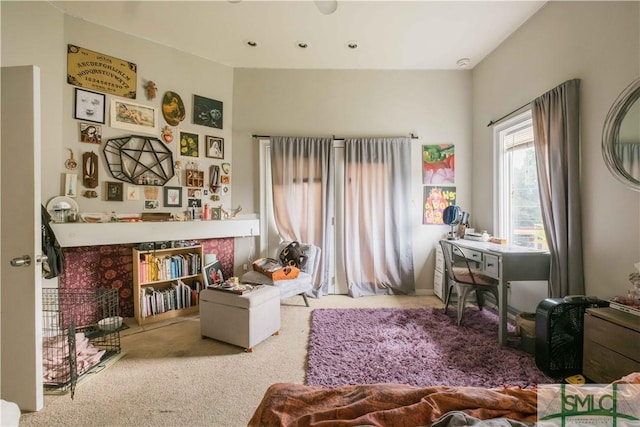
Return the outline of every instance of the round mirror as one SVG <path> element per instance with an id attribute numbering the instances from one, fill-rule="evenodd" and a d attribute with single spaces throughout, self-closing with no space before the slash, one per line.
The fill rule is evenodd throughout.
<path id="1" fill-rule="evenodd" d="M 448 240 L 456 240 L 456 235 L 454 231 L 454 226 L 460 224 L 462 220 L 463 213 L 460 207 L 456 205 L 450 205 L 444 209 L 443 214 L 443 221 L 446 225 L 450 225 L 451 230 L 448 234 Z"/>
<path id="2" fill-rule="evenodd" d="M 640 192 L 640 100 L 640 79 L 637 79 L 622 92 L 613 104 L 606 117 L 603 132 L 602 143 L 603 155 L 607 166 L 614 176 L 629 188 Z"/>

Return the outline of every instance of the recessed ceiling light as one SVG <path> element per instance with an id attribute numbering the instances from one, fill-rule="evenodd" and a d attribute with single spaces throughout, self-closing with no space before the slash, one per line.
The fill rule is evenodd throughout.
<path id="1" fill-rule="evenodd" d="M 302 42 L 298 42 L 296 45 L 298 48 L 305 49 L 309 47 L 308 43 Z"/>
<path id="2" fill-rule="evenodd" d="M 251 40 L 246 40 L 244 44 L 250 47 L 259 47 L 259 46 L 258 42 Z"/>
<path id="3" fill-rule="evenodd" d="M 470 59 L 468 58 L 460 58 L 456 63 L 458 67 L 463 68 L 467 67 L 470 63 Z"/>
<path id="4" fill-rule="evenodd" d="M 358 42 L 356 41 L 350 41 L 346 43 L 346 47 L 353 50 L 358 48 Z"/>

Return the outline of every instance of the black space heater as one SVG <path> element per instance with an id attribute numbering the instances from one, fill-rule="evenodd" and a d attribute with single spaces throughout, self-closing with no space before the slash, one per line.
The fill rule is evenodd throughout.
<path id="1" fill-rule="evenodd" d="M 593 307 L 607 307 L 609 303 L 596 297 L 578 296 L 568 296 L 563 298 L 548 298 L 540 302 L 536 310 L 536 316 L 535 329 L 536 333 L 535 360 L 537 367 L 552 378 L 561 378 L 582 373 L 583 358 L 583 330 L 585 309 Z"/>

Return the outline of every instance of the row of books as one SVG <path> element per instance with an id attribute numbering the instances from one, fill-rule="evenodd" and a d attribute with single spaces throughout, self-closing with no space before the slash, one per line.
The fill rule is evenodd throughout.
<path id="1" fill-rule="evenodd" d="M 199 301 L 199 293 L 205 287 L 200 281 L 194 281 L 189 285 L 180 280 L 171 283 L 171 287 L 156 290 L 152 287 L 146 287 L 140 290 L 141 295 L 140 302 L 140 313 L 143 318 L 163 313 L 168 311 L 186 308 L 197 305 Z"/>
<path id="2" fill-rule="evenodd" d="M 199 253 L 191 253 L 162 256 L 158 257 L 151 253 L 141 254 L 139 264 L 139 281 L 142 283 L 175 279 L 181 277 L 199 274 L 201 271 L 201 257 Z"/>

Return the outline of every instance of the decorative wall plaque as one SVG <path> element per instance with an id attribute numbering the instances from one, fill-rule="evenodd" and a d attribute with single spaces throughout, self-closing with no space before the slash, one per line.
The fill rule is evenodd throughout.
<path id="1" fill-rule="evenodd" d="M 161 186 L 174 176 L 174 165 L 172 153 L 162 141 L 157 138 L 137 135 L 132 135 L 127 137 L 111 139 L 107 141 L 103 150 L 107 164 L 112 175 L 116 179 L 138 185 Z"/>
<path id="2" fill-rule="evenodd" d="M 67 61 L 67 82 L 72 85 L 95 90 L 133 99 L 136 99 L 137 81 L 137 67 L 135 63 L 113 57 L 70 44 L 68 44 Z"/>

